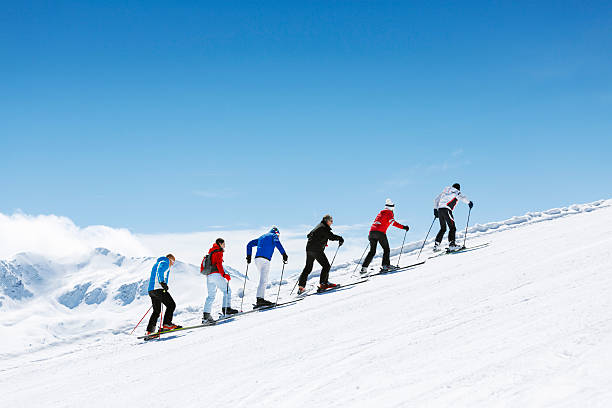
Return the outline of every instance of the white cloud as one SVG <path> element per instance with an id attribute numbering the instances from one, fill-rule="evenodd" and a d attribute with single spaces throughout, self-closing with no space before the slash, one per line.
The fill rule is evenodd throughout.
<path id="1" fill-rule="evenodd" d="M 30 252 L 37 253 L 52 259 L 71 257 L 86 256 L 95 248 L 103 247 L 126 256 L 159 256 L 172 252 L 180 261 L 198 265 L 216 238 L 223 237 L 227 243 L 225 263 L 244 272 L 246 265 L 246 243 L 268 231 L 269 226 L 253 229 L 230 230 L 216 229 L 208 231 L 185 233 L 137 234 L 123 228 L 113 228 L 101 225 L 84 227 L 77 226 L 72 220 L 66 217 L 53 215 L 29 215 L 21 213 L 6 215 L 0 213 L 0 259 L 8 259 L 21 252 Z M 281 241 L 290 257 L 285 272 L 287 277 L 302 271 L 304 266 L 305 256 L 306 235 L 315 225 L 303 225 L 291 227 L 279 225 L 281 232 Z M 338 252 L 336 264 L 348 261 L 360 257 L 368 243 L 367 236 L 369 224 L 334 226 L 334 232 L 345 237 L 346 243 Z M 272 277 L 277 277 L 282 267 L 282 259 L 277 253 L 273 259 Z M 331 241 L 327 252 L 330 262 L 338 245 Z M 320 267 L 315 263 L 315 271 Z"/>
<path id="2" fill-rule="evenodd" d="M 53 215 L 40 215 L 34 216 L 18 213 L 11 215 L 0 214 L 0 258 L 9 258 L 20 252 L 35 252 L 53 259 L 86 254 L 96 247 L 103 247 L 130 256 L 145 256 L 150 255 L 150 251 L 127 229 L 116 229 L 105 226 L 91 226 L 83 228 L 77 226 L 70 218 Z"/>

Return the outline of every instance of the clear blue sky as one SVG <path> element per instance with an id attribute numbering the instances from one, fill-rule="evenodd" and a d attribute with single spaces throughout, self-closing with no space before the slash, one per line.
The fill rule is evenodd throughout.
<path id="1" fill-rule="evenodd" d="M 200 231 L 212 225 L 236 228 L 275 224 L 291 226 L 316 223 L 324 212 L 332 212 L 340 224 L 370 223 L 388 196 L 396 201 L 398 218 L 409 222 L 418 232 L 430 226 L 433 197 L 445 186 L 458 181 L 475 203 L 474 222 L 492 221 L 534 210 L 611 197 L 612 111 L 612 7 L 609 2 L 334 2 L 198 2 L 35 1 L 5 3 L 0 18 L 0 149 L 0 211 L 67 215 L 80 225 L 101 224 L 147 233 Z"/>

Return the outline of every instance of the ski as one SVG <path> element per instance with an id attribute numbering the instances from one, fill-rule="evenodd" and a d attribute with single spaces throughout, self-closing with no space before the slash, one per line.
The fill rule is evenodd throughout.
<path id="1" fill-rule="evenodd" d="M 490 245 L 490 243 L 486 243 L 478 245 L 471 247 L 464 247 L 460 249 L 453 251 L 449 251 L 448 249 L 445 251 L 427 258 L 430 259 L 438 257 L 445 255 L 450 255 L 460 253 L 467 252 L 482 248 Z"/>
<path id="2" fill-rule="evenodd" d="M 390 274 L 407 270 L 411 268 L 425 264 L 426 261 L 422 261 L 417 263 L 397 268 L 389 270 L 382 270 L 382 268 L 379 272 L 372 274 L 362 276 L 362 279 L 365 279 L 369 277 L 387 274 Z"/>
<path id="3" fill-rule="evenodd" d="M 322 291 L 315 290 L 314 292 L 308 291 L 301 295 L 297 295 L 302 299 L 309 296 L 314 295 L 321 295 L 327 293 L 336 291 L 336 290 L 345 288 L 359 284 L 367 281 L 367 279 L 361 279 L 363 280 L 355 281 L 350 283 L 344 284 L 339 284 L 334 288 L 332 288 Z"/>
<path id="4" fill-rule="evenodd" d="M 177 329 L 157 332 L 150 335 L 139 336 L 138 339 L 153 339 L 159 337 L 159 335 L 181 331 L 211 326 L 216 326 L 214 325 L 230 322 L 233 318 L 252 313 L 257 312 L 274 309 L 275 308 L 292 304 L 304 299 L 299 298 L 265 307 L 261 307 L 259 308 L 230 315 L 223 315 L 219 318 L 213 323 L 209 323 L 185 327 Z"/>
<path id="5" fill-rule="evenodd" d="M 160 331 L 154 333 L 150 335 L 146 335 L 137 337 L 139 339 L 145 339 L 147 340 L 157 338 L 161 335 L 164 334 L 171 333 L 198 328 L 210 326 L 214 326 L 216 322 L 214 323 L 209 323 L 191 326 L 183 327 L 177 329 Z"/>
<path id="6" fill-rule="evenodd" d="M 256 305 L 253 305 L 254 308 L 250 311 L 243 312 L 243 314 L 254 312 L 267 310 L 272 309 L 283 306 L 295 303 L 303 299 L 292 299 L 292 300 L 276 304 L 273 304 L 268 306 L 264 306 L 256 307 Z"/>

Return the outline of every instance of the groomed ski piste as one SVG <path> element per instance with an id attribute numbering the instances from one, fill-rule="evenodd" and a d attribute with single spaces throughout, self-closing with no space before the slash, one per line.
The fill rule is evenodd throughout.
<path id="1" fill-rule="evenodd" d="M 2 331 L 0 379 L 4 407 L 103 407 L 114 406 L 199 407 L 375 407 L 443 406 L 480 407 L 610 407 L 612 396 L 612 199 L 523 215 L 505 221 L 470 227 L 467 247 L 489 242 L 488 246 L 473 251 L 434 258 L 413 269 L 371 277 L 367 282 L 305 299 L 289 306 L 237 317 L 226 324 L 163 335 L 159 340 L 145 342 L 136 338 L 144 332 L 142 327 L 130 336 L 133 325 L 151 303 L 141 285 L 154 261 L 149 258 L 126 258 L 101 249 L 80 264 L 57 264 L 27 253 L 0 264 Z M 170 285 L 178 305 L 175 321 L 185 325 L 200 323 L 204 284 L 194 285 L 192 279 L 200 279 L 196 266 L 177 263 Z M 341 284 L 354 281 L 355 261 L 333 268 L 330 279 Z M 414 263 L 422 241 L 405 245 L 400 264 Z M 281 299 L 288 300 L 296 276 L 289 276 L 281 287 Z M 239 305 L 242 280 L 232 279 L 233 305 Z M 254 293 L 254 283 L 249 281 L 245 305 L 250 303 L 249 293 Z M 431 243 L 427 244 L 420 260 L 431 255 Z M 395 248 L 391 262 L 396 264 L 400 249 Z M 308 285 L 316 285 L 317 273 L 312 273 Z M 193 303 L 180 302 L 193 297 Z"/>

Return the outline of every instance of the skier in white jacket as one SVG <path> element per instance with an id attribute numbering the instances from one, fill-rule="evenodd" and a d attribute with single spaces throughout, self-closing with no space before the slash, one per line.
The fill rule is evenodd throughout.
<path id="1" fill-rule="evenodd" d="M 455 239 L 456 227 L 452 211 L 455 207 L 458 201 L 460 200 L 466 203 L 470 209 L 473 207 L 473 202 L 468 199 L 465 195 L 460 192 L 460 183 L 454 183 L 451 187 L 447 187 L 434 199 L 434 216 L 440 220 L 440 230 L 436 237 L 433 251 L 440 251 L 440 244 L 446 231 L 446 227 L 448 224 L 449 232 L 448 236 L 449 244 L 449 250 L 454 251 L 462 248 L 456 244 Z"/>

